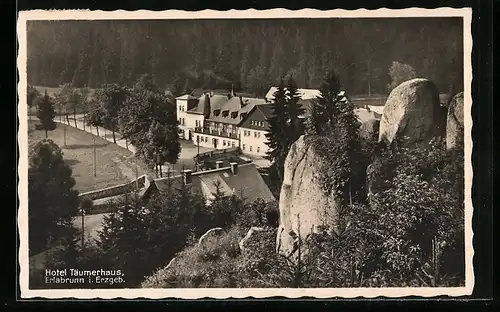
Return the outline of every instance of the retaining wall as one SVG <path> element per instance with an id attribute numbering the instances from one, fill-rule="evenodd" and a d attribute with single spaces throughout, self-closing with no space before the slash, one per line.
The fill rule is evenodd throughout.
<path id="1" fill-rule="evenodd" d="M 145 174 L 137 179 L 127 183 L 107 188 L 83 193 L 80 193 L 79 197 L 84 197 L 84 196 L 88 197 L 92 200 L 95 200 L 110 197 L 116 196 L 131 192 L 136 189 L 141 189 L 149 187 L 149 181 Z"/>

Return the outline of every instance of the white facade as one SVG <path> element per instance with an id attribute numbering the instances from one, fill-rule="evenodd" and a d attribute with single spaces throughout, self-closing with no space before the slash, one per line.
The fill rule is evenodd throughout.
<path id="1" fill-rule="evenodd" d="M 267 155 L 269 148 L 267 144 L 268 140 L 266 137 L 267 130 L 258 130 L 246 128 L 240 128 L 239 130 L 241 141 L 241 149 L 243 154 L 258 156 L 262 157 Z"/>
<path id="2" fill-rule="evenodd" d="M 203 127 L 204 116 L 199 114 L 195 114 L 187 112 L 188 106 L 188 101 L 189 97 L 184 96 L 176 99 L 176 107 L 177 119 L 179 123 L 179 127 L 180 131 L 179 136 L 182 139 L 189 140 L 193 140 L 194 136 L 194 127 Z"/>
<path id="3" fill-rule="evenodd" d="M 195 145 L 198 145 L 198 139 L 199 141 L 199 146 L 203 147 L 215 149 L 225 149 L 239 146 L 239 139 L 230 138 L 208 134 L 202 133 L 193 133 L 192 140 Z"/>

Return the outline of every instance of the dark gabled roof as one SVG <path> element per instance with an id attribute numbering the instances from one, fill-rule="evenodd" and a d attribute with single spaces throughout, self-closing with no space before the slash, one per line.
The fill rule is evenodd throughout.
<path id="1" fill-rule="evenodd" d="M 182 175 L 177 175 L 175 176 L 157 179 L 155 179 L 153 184 L 155 185 L 155 186 L 160 192 L 168 190 L 170 183 L 172 188 L 178 188 L 184 183 L 184 179 Z M 201 184 L 199 180 L 200 179 L 192 179 L 192 182 L 190 186 L 190 190 L 194 193 L 201 193 Z"/>
<path id="2" fill-rule="evenodd" d="M 239 125 L 252 110 L 255 107 L 266 103 L 264 99 L 242 98 L 236 96 L 228 100 L 226 96 L 226 102 L 220 106 L 218 115 L 214 114 L 215 109 L 213 107 L 209 118 L 206 120 L 210 121 L 224 123 L 226 124 Z M 222 112 L 226 112 L 227 114 L 225 117 Z"/>
<path id="3" fill-rule="evenodd" d="M 259 198 L 266 201 L 275 201 L 274 197 L 253 163 L 239 164 L 237 174 L 233 174 L 230 167 L 204 171 L 192 172 L 190 188 L 192 192 L 202 194 L 202 185 L 207 188 L 210 192 L 214 193 L 216 189 L 214 183 L 217 181 L 222 184 L 220 186 L 223 193 L 228 196 L 233 194 L 237 196 L 242 196 L 246 201 L 250 202 Z M 167 190 L 169 186 L 169 180 L 173 187 L 177 189 L 184 180 L 183 175 L 178 175 L 171 177 L 156 179 L 152 184 L 161 192 Z"/>
<path id="4" fill-rule="evenodd" d="M 261 199 L 267 202 L 276 200 L 257 169 L 252 163 L 239 166 L 237 175 L 221 175 L 225 183 L 235 191 L 237 196 L 242 196 L 247 201 L 251 202 L 257 199 Z"/>
<path id="5" fill-rule="evenodd" d="M 267 120 L 271 116 L 273 112 L 272 104 L 264 104 L 260 105 L 257 105 L 253 111 L 247 116 L 240 126 L 241 128 L 245 128 L 257 130 L 268 130 L 269 126 Z M 255 120 L 256 121 L 263 122 L 264 126 L 263 127 L 254 125 L 251 122 Z"/>
<path id="6" fill-rule="evenodd" d="M 211 96 L 209 100 L 210 102 L 208 105 L 207 100 L 207 96 L 203 93 L 198 99 L 197 105 L 193 108 L 187 111 L 188 113 L 199 114 L 204 114 L 206 111 L 218 109 L 228 100 L 227 96 L 219 95 L 215 95 Z"/>

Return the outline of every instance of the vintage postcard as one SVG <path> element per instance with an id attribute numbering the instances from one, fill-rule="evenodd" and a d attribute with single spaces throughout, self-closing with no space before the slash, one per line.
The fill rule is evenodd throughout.
<path id="1" fill-rule="evenodd" d="M 37 10 L 20 12 L 18 21 L 19 115 L 19 282 L 22 298 L 184 298 L 264 298 L 278 296 L 289 298 L 390 298 L 470 295 L 474 287 L 471 188 L 472 183 L 471 8 L 411 9 L 395 10 L 274 10 L 214 11 L 77 11 Z"/>

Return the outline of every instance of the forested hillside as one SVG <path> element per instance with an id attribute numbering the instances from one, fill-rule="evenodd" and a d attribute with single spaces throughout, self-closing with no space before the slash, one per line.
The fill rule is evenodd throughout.
<path id="1" fill-rule="evenodd" d="M 157 85 L 166 87 L 174 81 L 188 83 L 191 88 L 226 88 L 233 83 L 237 89 L 241 88 L 261 93 L 259 85 L 268 87 L 280 76 L 292 73 L 300 88 L 317 88 L 326 69 L 331 68 L 337 72 L 346 90 L 352 94 L 386 94 L 390 82 L 389 67 L 394 60 L 412 66 L 419 76 L 426 77 L 436 83 L 442 93 L 459 91 L 463 89 L 463 57 L 462 22 L 460 18 L 400 18 L 394 19 L 318 19 L 246 20 L 206 20 L 78 21 L 28 21 L 28 83 L 33 85 L 56 86 L 65 83 L 72 83 L 74 87 L 95 87 L 103 83 L 118 83 L 128 85 L 144 73 L 153 74 Z"/>

